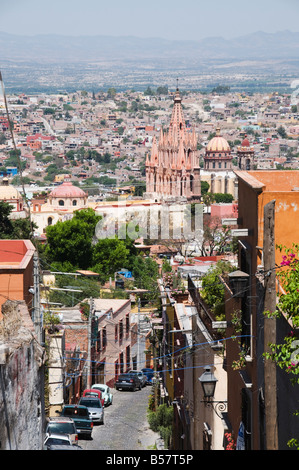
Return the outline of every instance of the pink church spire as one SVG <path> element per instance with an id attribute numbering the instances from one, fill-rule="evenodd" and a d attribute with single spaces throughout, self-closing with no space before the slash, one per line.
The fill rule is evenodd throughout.
<path id="1" fill-rule="evenodd" d="M 178 142 L 183 138 L 184 138 L 186 127 L 183 111 L 182 105 L 181 103 L 182 101 L 179 90 L 177 87 L 174 97 L 174 104 L 171 118 L 169 128 L 172 138 L 176 137 L 176 141 Z"/>

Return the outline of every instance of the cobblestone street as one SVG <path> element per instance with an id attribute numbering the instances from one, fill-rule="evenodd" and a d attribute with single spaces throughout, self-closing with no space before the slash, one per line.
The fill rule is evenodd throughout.
<path id="1" fill-rule="evenodd" d="M 93 431 L 91 440 L 80 438 L 79 445 L 86 450 L 154 450 L 156 441 L 159 439 L 159 435 L 150 430 L 147 420 L 147 412 L 148 400 L 151 390 L 151 386 L 145 386 L 142 390 L 134 392 L 128 391 L 117 391 L 113 389 L 113 404 L 105 409 L 105 420 L 104 425 L 95 425 Z"/>

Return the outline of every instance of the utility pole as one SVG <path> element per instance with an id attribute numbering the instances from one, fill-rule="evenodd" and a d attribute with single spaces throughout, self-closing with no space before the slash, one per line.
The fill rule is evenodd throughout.
<path id="1" fill-rule="evenodd" d="M 92 320 L 94 309 L 94 305 L 93 300 L 91 297 L 90 299 L 89 319 L 88 326 L 88 349 L 87 368 L 88 372 L 87 377 L 87 388 L 90 389 L 92 385 L 92 361 L 91 357 L 92 343 Z"/>
<path id="2" fill-rule="evenodd" d="M 276 283 L 275 260 L 275 199 L 264 206 L 264 239 L 263 243 L 264 263 L 265 278 L 264 285 L 265 290 L 264 307 L 264 311 L 272 314 L 276 309 Z M 266 450 L 278 450 L 278 426 L 277 421 L 278 417 L 277 402 L 277 375 L 276 364 L 270 359 L 266 359 L 264 363 L 265 410 Z M 264 352 L 271 352 L 269 344 L 276 344 L 276 320 L 275 316 L 270 316 L 266 314 L 264 320 Z"/>
<path id="3" fill-rule="evenodd" d="M 33 290 L 34 288 L 33 301 L 33 321 L 35 329 L 36 335 L 40 344 L 42 341 L 42 322 L 41 317 L 40 294 L 40 286 L 39 265 L 39 261 L 37 252 L 35 250 L 33 257 L 33 274 L 34 280 L 33 278 L 34 283 Z"/>
<path id="4" fill-rule="evenodd" d="M 140 360 L 139 362 L 140 350 L 140 312 L 141 302 L 139 297 L 138 299 L 138 305 L 137 322 L 137 370 L 139 370 L 139 366 Z"/>

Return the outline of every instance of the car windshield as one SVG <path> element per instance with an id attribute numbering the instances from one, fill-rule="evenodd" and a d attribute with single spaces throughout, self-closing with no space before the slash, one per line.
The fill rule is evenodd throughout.
<path id="1" fill-rule="evenodd" d="M 71 443 L 69 441 L 62 439 L 57 438 L 49 437 L 46 442 L 46 445 L 71 445 Z"/>
<path id="2" fill-rule="evenodd" d="M 89 408 L 100 408 L 101 406 L 100 401 L 98 400 L 83 400 L 79 403 Z"/>
<path id="3" fill-rule="evenodd" d="M 76 409 L 70 408 L 66 408 L 64 412 L 65 417 L 66 416 L 75 417 L 79 416 L 82 417 L 88 417 L 89 415 L 88 410 L 83 408 L 74 408 Z"/>
<path id="4" fill-rule="evenodd" d="M 98 386 L 93 388 L 96 390 L 98 390 L 104 392 L 107 390 L 103 387 Z"/>
<path id="5" fill-rule="evenodd" d="M 76 432 L 72 423 L 60 423 L 52 422 L 48 424 L 48 431 L 52 433 L 73 434 L 77 433 Z"/>

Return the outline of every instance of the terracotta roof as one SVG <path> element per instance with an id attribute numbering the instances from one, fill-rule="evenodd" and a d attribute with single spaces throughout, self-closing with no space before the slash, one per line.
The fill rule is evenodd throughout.
<path id="1" fill-rule="evenodd" d="M 86 193 L 80 188 L 73 185 L 73 184 L 69 182 L 65 182 L 55 188 L 51 191 L 50 196 L 55 198 L 59 197 L 63 198 L 74 197 L 80 197 L 82 198 L 87 196 L 87 193 Z"/>
<path id="2" fill-rule="evenodd" d="M 221 153 L 222 152 L 230 152 L 231 150 L 229 145 L 226 139 L 220 135 L 220 130 L 221 129 L 217 128 L 217 132 L 215 137 L 213 137 L 206 147 L 206 151 L 209 152 Z"/>

